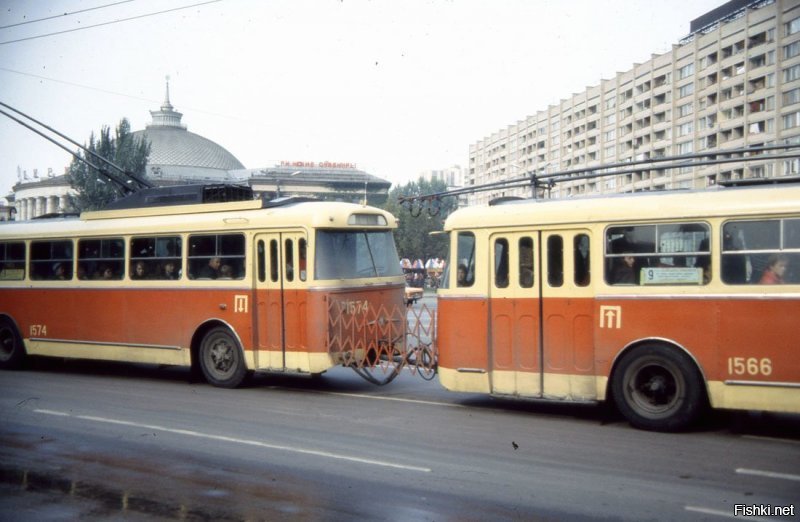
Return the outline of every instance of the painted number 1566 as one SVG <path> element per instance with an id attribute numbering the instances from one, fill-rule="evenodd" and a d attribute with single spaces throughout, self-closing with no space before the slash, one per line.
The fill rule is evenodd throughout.
<path id="1" fill-rule="evenodd" d="M 731 375 L 750 375 L 754 376 L 758 375 L 769 376 L 772 372 L 772 363 L 770 358 L 758 358 L 752 357 L 748 358 L 742 357 L 731 357 L 727 359 L 728 365 L 728 373 Z"/>

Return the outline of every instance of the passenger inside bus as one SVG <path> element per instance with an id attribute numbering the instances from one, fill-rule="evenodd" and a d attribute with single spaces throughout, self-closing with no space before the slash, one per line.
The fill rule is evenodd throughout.
<path id="1" fill-rule="evenodd" d="M 778 254 L 772 254 L 768 260 L 767 267 L 759 281 L 760 284 L 783 284 L 785 281 L 784 277 L 789 263 L 788 257 L 786 255 Z"/>
<path id="2" fill-rule="evenodd" d="M 220 276 L 221 258 L 219 257 L 213 257 L 209 259 L 209 260 L 207 265 L 203 267 L 198 275 L 198 278 L 216 279 Z"/>
<path id="3" fill-rule="evenodd" d="M 164 263 L 163 272 L 162 279 L 173 280 L 179 279 L 179 274 L 176 269 L 176 265 L 174 261 L 169 260 Z"/>
<path id="4" fill-rule="evenodd" d="M 458 265 L 457 274 L 457 287 L 467 287 L 473 285 L 468 275 L 468 270 L 465 264 L 462 263 Z"/>
<path id="5" fill-rule="evenodd" d="M 622 256 L 622 262 L 615 268 L 612 279 L 613 284 L 637 284 L 635 266 L 635 258 L 632 256 Z"/>
<path id="6" fill-rule="evenodd" d="M 233 279 L 233 268 L 230 264 L 221 265 L 219 272 L 219 279 Z"/>
<path id="7" fill-rule="evenodd" d="M 146 279 L 146 270 L 145 265 L 143 261 L 139 261 L 135 263 L 135 264 L 131 273 L 131 279 L 140 280 Z"/>
<path id="8" fill-rule="evenodd" d="M 64 263 L 54 263 L 53 272 L 53 278 L 59 280 L 65 280 L 71 278 L 71 274 L 68 274 L 67 267 Z"/>

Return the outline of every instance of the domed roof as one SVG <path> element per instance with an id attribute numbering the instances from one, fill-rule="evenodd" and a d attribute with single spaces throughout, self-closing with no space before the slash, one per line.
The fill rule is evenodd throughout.
<path id="1" fill-rule="evenodd" d="M 146 130 L 134 132 L 134 136 L 144 136 L 152 146 L 147 165 L 198 167 L 226 170 L 244 169 L 244 166 L 231 153 L 218 144 L 210 140 L 185 129 L 153 126 L 149 125 Z"/>
<path id="2" fill-rule="evenodd" d="M 151 111 L 152 123 L 146 126 L 145 130 L 133 132 L 133 136 L 137 138 L 145 137 L 150 144 L 150 153 L 147 164 L 147 174 L 157 182 L 160 179 L 189 182 L 198 181 L 225 181 L 233 178 L 228 171 L 245 168 L 240 161 L 227 150 L 218 144 L 197 134 L 188 131 L 185 125 L 181 123 L 182 113 L 175 111 L 169 100 L 169 85 L 167 84 L 166 98 L 159 111 Z"/>

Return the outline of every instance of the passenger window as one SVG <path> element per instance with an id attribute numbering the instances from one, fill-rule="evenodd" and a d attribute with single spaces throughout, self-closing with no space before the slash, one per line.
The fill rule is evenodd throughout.
<path id="1" fill-rule="evenodd" d="M 677 224 L 639 225 L 620 227 L 610 227 L 606 233 L 605 278 L 609 285 L 653 285 L 706 284 L 710 281 L 711 275 L 709 238 L 710 234 L 708 225 L 701 223 L 681 223 Z"/>
<path id="2" fill-rule="evenodd" d="M 456 287 L 470 287 L 474 284 L 475 268 L 475 237 L 473 233 L 469 232 L 459 232 L 457 238 L 457 254 L 456 259 L 457 263 L 456 274 Z"/>
<path id="3" fill-rule="evenodd" d="M 56 240 L 52 241 L 35 241 L 31 243 L 30 258 L 30 269 L 31 279 L 38 280 L 68 280 L 72 279 L 73 266 L 73 245 L 71 240 Z"/>
<path id="4" fill-rule="evenodd" d="M 294 280 L 294 266 L 293 245 L 293 241 L 290 239 L 285 239 L 285 276 L 286 280 L 290 282 Z"/>
<path id="5" fill-rule="evenodd" d="M 123 238 L 116 239 L 102 239 L 82 240 L 78 241 L 78 280 L 121 280 L 124 275 L 124 261 L 125 255 Z"/>
<path id="6" fill-rule="evenodd" d="M 130 240 L 130 260 L 131 260 L 129 277 L 133 279 L 176 280 L 180 279 L 182 272 L 182 239 L 178 236 L 169 236 L 165 237 L 138 237 Z"/>
<path id="7" fill-rule="evenodd" d="M 266 279 L 266 262 L 265 245 L 263 240 L 259 240 L 257 246 L 258 280 L 263 283 Z"/>
<path id="8" fill-rule="evenodd" d="M 509 247 L 508 240 L 504 238 L 496 240 L 494 244 L 494 283 L 497 288 L 507 288 L 509 285 Z"/>
<path id="9" fill-rule="evenodd" d="M 553 235 L 548 237 L 547 245 L 548 267 L 548 284 L 552 287 L 561 287 L 564 281 L 563 264 L 563 238 L 559 235 Z"/>
<path id="10" fill-rule="evenodd" d="M 574 237 L 574 281 L 577 286 L 582 287 L 588 286 L 591 282 L 590 261 L 590 247 L 589 236 L 585 234 L 579 234 Z"/>
<path id="11" fill-rule="evenodd" d="M 23 280 L 25 277 L 25 242 L 9 242 L 7 243 L 0 243 L 0 280 Z"/>
<path id="12" fill-rule="evenodd" d="M 307 246 L 305 238 L 300 238 L 298 244 L 298 252 L 299 274 L 299 279 L 302 281 L 306 281 L 307 277 Z"/>
<path id="13" fill-rule="evenodd" d="M 188 263 L 190 279 L 243 279 L 245 274 L 245 247 L 244 234 L 219 234 L 217 235 L 202 235 L 190 236 L 189 241 Z"/>
<path id="14" fill-rule="evenodd" d="M 278 240 L 270 240 L 270 278 L 271 282 L 278 282 L 279 266 L 279 255 Z"/>
<path id="15" fill-rule="evenodd" d="M 800 219 L 776 219 L 772 220 L 744 221 L 727 222 L 723 225 L 721 261 L 723 281 L 728 284 L 783 284 L 800 282 Z"/>
<path id="16" fill-rule="evenodd" d="M 533 239 L 529 237 L 524 237 L 519 239 L 519 285 L 523 288 L 529 288 L 533 287 L 534 281 L 534 262 Z"/>

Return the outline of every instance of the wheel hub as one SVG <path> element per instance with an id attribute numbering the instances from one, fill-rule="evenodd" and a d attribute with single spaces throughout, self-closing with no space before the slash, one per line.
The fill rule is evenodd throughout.
<path id="1" fill-rule="evenodd" d="M 213 347 L 210 351 L 210 355 L 214 368 L 223 372 L 229 371 L 233 362 L 233 357 L 231 348 L 225 342 L 219 342 L 213 346 Z"/>

